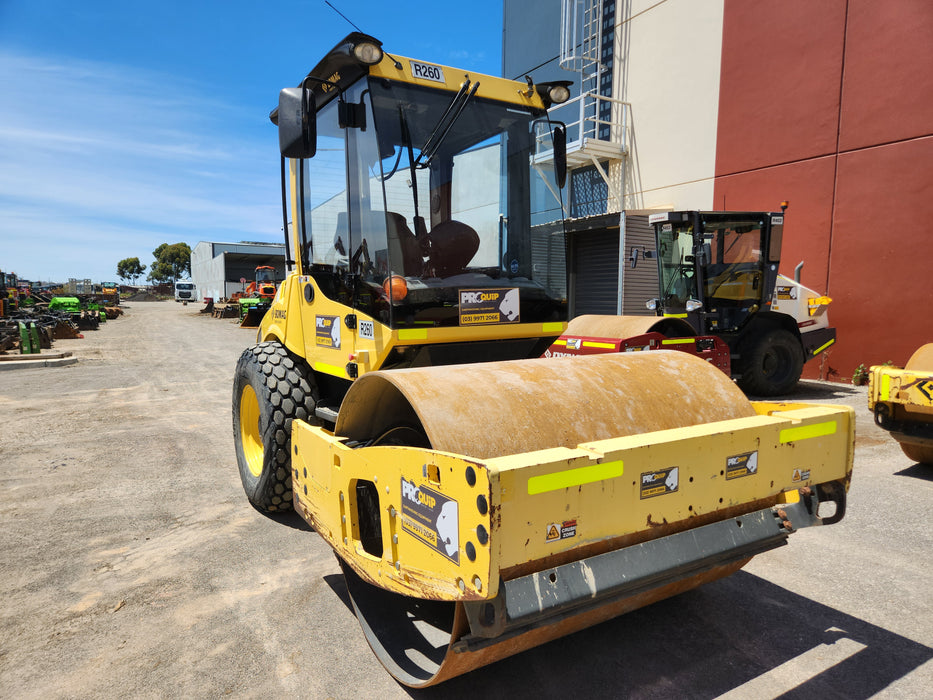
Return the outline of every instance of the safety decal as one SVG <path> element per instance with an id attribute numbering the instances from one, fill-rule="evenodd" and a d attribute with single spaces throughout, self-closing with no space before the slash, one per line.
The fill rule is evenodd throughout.
<path id="1" fill-rule="evenodd" d="M 374 323 L 370 321 L 361 320 L 358 327 L 359 331 L 359 338 L 365 339 L 374 340 Z"/>
<path id="2" fill-rule="evenodd" d="M 520 301 L 518 288 L 487 288 L 485 289 L 463 289 L 459 291 L 459 322 L 461 326 L 515 323 L 520 323 Z"/>
<path id="3" fill-rule="evenodd" d="M 797 298 L 797 289 L 793 286 L 775 286 L 775 297 L 779 300 L 793 300 Z"/>
<path id="4" fill-rule="evenodd" d="M 552 523 L 548 524 L 545 538 L 547 542 L 552 542 L 575 537 L 577 533 L 577 519 L 563 521 L 562 523 Z"/>
<path id="5" fill-rule="evenodd" d="M 933 405 L 933 380 L 925 379 L 920 379 L 915 385 L 916 389 Z M 910 387 L 908 385 L 905 389 Z"/>
<path id="6" fill-rule="evenodd" d="M 427 487 L 402 478 L 401 483 L 402 502 L 401 507 L 401 523 L 403 531 L 414 536 L 454 563 L 459 565 L 459 534 L 458 503 Z"/>
<path id="7" fill-rule="evenodd" d="M 728 457 L 726 461 L 726 479 L 729 480 L 756 474 L 758 469 L 758 451 Z"/>
<path id="8" fill-rule="evenodd" d="M 341 330 L 340 317 L 336 316 L 326 316 L 318 315 L 316 318 L 316 346 L 338 349 L 341 347 Z"/>
<path id="9" fill-rule="evenodd" d="M 793 470 L 792 481 L 795 482 L 806 481 L 810 479 L 811 472 L 809 469 L 805 470 L 797 469 Z"/>
<path id="10" fill-rule="evenodd" d="M 679 467 L 671 467 L 671 468 L 649 472 L 641 474 L 640 498 L 643 499 L 672 493 L 678 491 L 679 485 Z"/>

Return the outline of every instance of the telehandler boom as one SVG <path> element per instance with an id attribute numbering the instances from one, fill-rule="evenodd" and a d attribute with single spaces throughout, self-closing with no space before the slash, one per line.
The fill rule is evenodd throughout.
<path id="1" fill-rule="evenodd" d="M 566 178 L 564 127 L 549 120 L 547 108 L 569 97 L 566 84 L 525 84 L 385 54 L 375 38 L 354 32 L 331 50 L 297 87 L 284 89 L 271 116 L 279 130 L 288 272 L 260 325 L 256 345 L 244 351 L 235 369 L 233 419 L 238 466 L 248 500 L 264 513 L 293 508 L 332 546 L 341 563 L 357 616 L 374 653 L 397 680 L 414 687 L 431 685 L 603 620 L 730 574 L 760 552 L 782 545 L 795 529 L 841 520 L 852 467 L 854 420 L 849 407 L 749 402 L 729 378 L 703 360 L 676 352 L 622 353 L 552 359 L 539 357 L 567 328 L 565 243 L 555 202 Z M 595 334 L 612 336 L 614 328 L 604 323 Z"/>

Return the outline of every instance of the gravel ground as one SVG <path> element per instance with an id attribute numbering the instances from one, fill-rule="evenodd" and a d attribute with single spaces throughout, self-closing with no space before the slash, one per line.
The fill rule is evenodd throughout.
<path id="1" fill-rule="evenodd" d="M 929 578 L 933 565 L 930 505 L 933 500 L 933 469 L 912 464 L 886 434 L 872 424 L 863 388 L 806 381 L 791 399 L 851 404 L 859 415 L 856 463 L 847 516 L 838 526 L 802 530 L 784 547 L 760 556 L 734 576 L 531 651 L 427 691 L 410 691 L 393 682 L 373 657 L 348 606 L 347 593 L 331 550 L 294 515 L 271 519 L 250 508 L 243 495 L 234 459 L 230 411 L 231 373 L 241 350 L 254 341 L 255 333 L 171 302 L 125 304 L 126 315 L 79 339 L 55 342 L 55 350 L 73 350 L 80 362 L 67 367 L 0 372 L 0 404 L 4 418 L 0 436 L 0 590 L 0 697 L 263 697 L 286 694 L 308 697 L 508 697 L 761 698 L 765 697 L 928 698 L 933 684 L 933 606 Z"/>

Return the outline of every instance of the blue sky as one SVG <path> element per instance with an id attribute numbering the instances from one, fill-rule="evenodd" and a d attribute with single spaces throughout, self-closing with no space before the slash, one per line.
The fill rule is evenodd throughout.
<path id="1" fill-rule="evenodd" d="M 117 261 L 134 256 L 148 266 L 158 244 L 183 241 L 194 247 L 198 241 L 282 241 L 277 133 L 267 118 L 281 87 L 296 85 L 320 57 L 353 29 L 321 0 L 266 2 L 139 2 L 103 0 L 0 0 L 0 268 L 30 280 L 115 279 Z M 497 75 L 501 72 L 502 0 L 474 0 L 468 3 L 331 1 L 365 31 L 379 38 L 389 52 Z"/>

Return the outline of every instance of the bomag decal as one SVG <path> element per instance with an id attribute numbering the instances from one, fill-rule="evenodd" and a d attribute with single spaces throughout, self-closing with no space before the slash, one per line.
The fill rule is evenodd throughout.
<path id="1" fill-rule="evenodd" d="M 795 300 L 797 297 L 797 291 L 796 287 L 790 286 L 775 286 L 775 297 L 779 300 Z"/>
<path id="2" fill-rule="evenodd" d="M 459 532 L 458 503 L 427 487 L 402 478 L 401 483 L 402 502 L 401 507 L 401 525 L 403 531 L 415 537 L 454 563 L 459 565 Z"/>
<path id="3" fill-rule="evenodd" d="M 463 326 L 516 323 L 520 323 L 520 301 L 518 288 L 488 288 L 486 289 L 465 289 L 459 290 L 459 324 Z"/>
<path id="4" fill-rule="evenodd" d="M 640 498 L 643 499 L 664 495 L 678 491 L 679 487 L 679 468 L 677 466 L 666 469 L 643 473 L 641 474 L 640 493 Z"/>
<path id="5" fill-rule="evenodd" d="M 287 312 L 283 309 L 275 309 L 273 313 L 273 318 L 278 319 L 285 320 L 287 316 Z"/>
<path id="6" fill-rule="evenodd" d="M 338 349 L 341 347 L 341 332 L 340 317 L 336 316 L 325 316 L 319 315 L 315 317 L 315 337 L 317 346 Z"/>
<path id="7" fill-rule="evenodd" d="M 726 463 L 726 473 L 725 475 L 727 480 L 744 477 L 756 474 L 758 469 L 758 451 L 728 457 Z"/>

